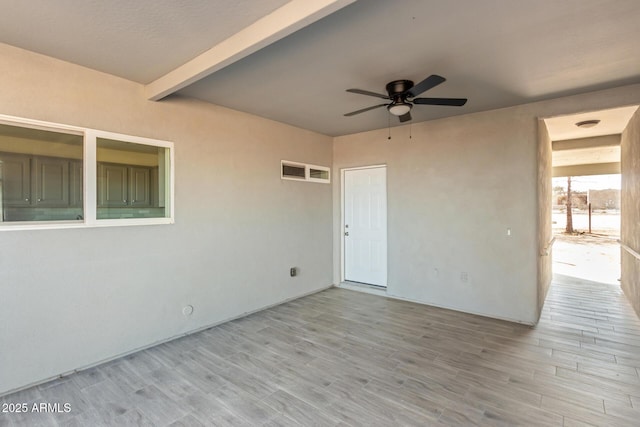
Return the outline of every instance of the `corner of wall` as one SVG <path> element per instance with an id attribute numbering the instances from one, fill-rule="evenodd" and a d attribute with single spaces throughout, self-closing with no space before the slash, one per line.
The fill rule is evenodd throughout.
<path id="1" fill-rule="evenodd" d="M 552 143 L 544 120 L 538 118 L 538 198 L 537 202 L 538 208 L 537 235 L 538 260 L 537 267 L 537 301 L 536 324 L 539 319 L 552 278 L 552 254 L 551 250 L 552 240 L 551 220 L 552 170 Z"/>
<path id="2" fill-rule="evenodd" d="M 640 109 L 638 109 L 630 120 L 622 135 L 621 142 L 621 164 L 622 180 L 621 203 L 621 242 L 623 246 L 621 252 L 621 288 L 640 318 L 640 261 L 628 248 L 637 253 L 640 252 L 640 133 Z"/>

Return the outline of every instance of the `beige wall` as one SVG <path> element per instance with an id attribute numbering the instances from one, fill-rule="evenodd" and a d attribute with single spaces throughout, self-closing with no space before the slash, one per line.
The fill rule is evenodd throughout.
<path id="1" fill-rule="evenodd" d="M 392 139 L 387 141 L 387 129 L 339 137 L 334 139 L 334 282 L 340 281 L 341 240 L 340 219 L 340 169 L 384 163 L 388 166 L 388 290 L 390 295 L 444 307 L 527 323 L 536 323 L 549 272 L 547 260 L 541 260 L 540 249 L 548 243 L 550 226 L 539 211 L 539 197 L 546 197 L 540 181 L 549 173 L 546 163 L 543 172 L 538 169 L 538 157 L 546 154 L 538 151 L 538 119 L 633 104 L 640 100 L 640 84 L 626 87 L 545 101 L 497 110 L 413 124 L 411 140 L 408 126 L 391 128 Z M 461 272 L 468 272 L 469 282 L 460 281 Z M 512 230 L 511 236 L 506 235 L 507 227 Z"/>
<path id="2" fill-rule="evenodd" d="M 640 253 L 640 108 L 631 119 L 622 135 L 621 148 L 622 181 L 621 198 L 621 242 L 635 251 Z M 625 294 L 632 304 L 636 312 L 640 317 L 640 261 L 623 248 L 621 254 L 621 286 Z"/>
<path id="3" fill-rule="evenodd" d="M 0 44 L 0 114 L 4 114 L 171 141 L 175 142 L 175 225 L 155 226 L 0 232 L 0 394 L 83 366 L 332 285 L 331 185 L 282 181 L 279 176 L 280 159 L 330 166 L 332 159 L 332 138 L 194 100 L 173 98 L 157 103 L 144 100 L 142 85 Z M 190 318 L 181 313 L 186 303 L 196 308 Z M 289 267 L 299 267 L 299 276 L 289 278 Z"/>
<path id="4" fill-rule="evenodd" d="M 552 143 L 544 120 L 538 120 L 538 232 L 538 268 L 537 291 L 537 315 L 539 318 L 552 278 L 552 229 L 551 225 L 552 209 Z"/>
<path id="5" fill-rule="evenodd" d="M 408 126 L 392 129 L 393 139 L 388 142 L 385 129 L 333 139 L 329 137 L 194 100 L 173 97 L 158 103 L 146 101 L 139 84 L 0 44 L 0 113 L 176 142 L 176 224 L 159 226 L 1 232 L 0 244 L 0 393 L 11 390 L 328 286 L 340 279 L 340 168 L 378 164 L 388 164 L 389 236 L 389 294 L 465 311 L 530 323 L 538 319 L 538 278 L 539 234 L 537 118 L 633 104 L 640 100 L 640 85 L 493 111 L 413 124 L 413 139 L 408 139 Z M 281 181 L 278 174 L 281 159 L 333 166 L 333 185 Z M 181 310 L 187 303 L 196 307 L 192 317 L 184 318 Z M 292 265 L 300 268 L 299 276 L 291 279 L 287 273 Z M 460 282 L 460 271 L 468 272 L 469 282 Z M 431 274 L 436 267 L 441 273 L 437 279 Z"/>

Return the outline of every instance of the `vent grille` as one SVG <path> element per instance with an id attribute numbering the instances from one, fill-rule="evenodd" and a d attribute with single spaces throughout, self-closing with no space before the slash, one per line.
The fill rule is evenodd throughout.
<path id="1" fill-rule="evenodd" d="M 330 183 L 330 168 L 326 167 L 301 163 L 282 160 L 281 163 L 281 178 L 287 180 L 292 180 L 323 183 Z"/>
<path id="2" fill-rule="evenodd" d="M 283 163 L 282 166 L 282 177 L 285 178 L 302 179 L 302 180 L 306 179 L 306 170 L 304 166 L 300 166 Z"/>
<path id="3" fill-rule="evenodd" d="M 315 179 L 325 180 L 329 180 L 329 171 L 327 170 L 322 169 L 318 169 L 310 167 L 309 172 L 309 177 Z"/>

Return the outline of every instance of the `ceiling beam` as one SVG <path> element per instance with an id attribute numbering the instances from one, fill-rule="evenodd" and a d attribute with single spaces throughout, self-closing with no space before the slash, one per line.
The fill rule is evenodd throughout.
<path id="1" fill-rule="evenodd" d="M 293 0 L 276 10 L 177 68 L 145 86 L 145 94 L 148 100 L 157 101 L 229 65 L 331 14 L 357 0 Z"/>
<path id="2" fill-rule="evenodd" d="M 621 142 L 621 134 L 609 135 L 567 140 L 553 141 L 552 143 L 553 151 L 570 150 L 590 148 L 606 147 L 619 146 Z"/>
<path id="3" fill-rule="evenodd" d="M 621 174 L 621 166 L 620 162 L 613 162 L 611 163 L 584 164 L 553 167 L 553 171 L 552 173 L 553 177 L 582 176 L 584 176 L 614 174 Z"/>

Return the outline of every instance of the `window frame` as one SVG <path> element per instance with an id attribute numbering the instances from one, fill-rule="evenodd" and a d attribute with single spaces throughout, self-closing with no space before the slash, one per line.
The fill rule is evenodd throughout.
<path id="1" fill-rule="evenodd" d="M 61 229 L 151 225 L 170 224 L 175 223 L 174 210 L 175 176 L 174 147 L 173 142 L 106 131 L 42 121 L 5 115 L 0 115 L 0 124 L 83 136 L 83 220 L 41 221 L 30 221 L 0 222 L 0 231 L 21 230 Z M 97 138 L 111 139 L 119 141 L 164 148 L 168 149 L 168 154 L 165 158 L 165 167 L 169 174 L 169 178 L 165 184 L 166 198 L 165 217 L 145 218 L 97 219 Z"/>

